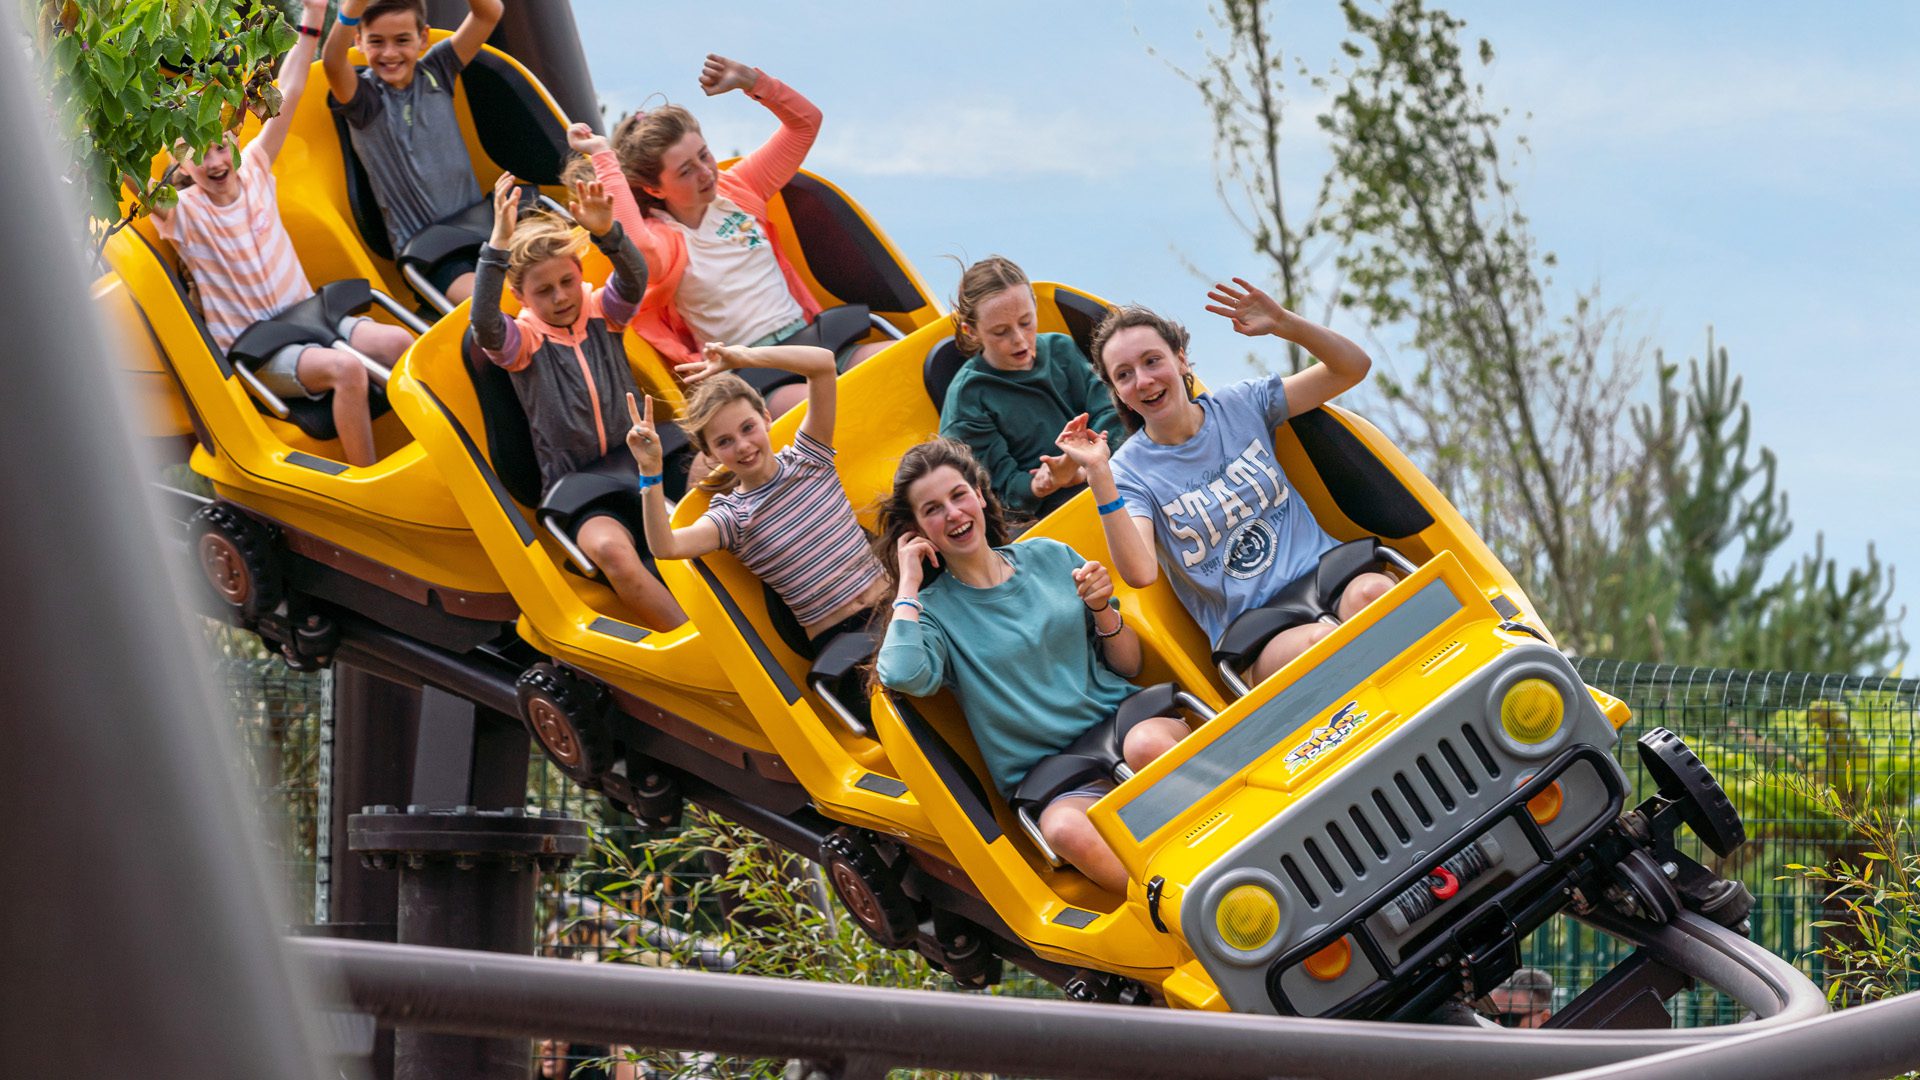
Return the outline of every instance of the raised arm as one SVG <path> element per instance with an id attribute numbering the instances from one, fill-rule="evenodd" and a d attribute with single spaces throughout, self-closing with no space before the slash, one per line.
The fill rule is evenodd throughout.
<path id="1" fill-rule="evenodd" d="M 276 82 L 281 95 L 280 110 L 264 123 L 261 130 L 247 149 L 263 155 L 269 164 L 275 159 L 284 144 L 295 111 L 307 85 L 318 39 L 306 33 L 300 33 L 281 66 Z M 326 0 L 303 0 L 300 26 L 326 33 Z"/>
<path id="2" fill-rule="evenodd" d="M 577 181 L 568 207 L 576 223 L 586 230 L 595 246 L 610 259 L 614 272 L 600 293 L 602 311 L 612 329 L 623 330 L 629 322 L 644 293 L 648 279 L 646 263 L 615 217 L 611 195 L 598 179 Z"/>
<path id="3" fill-rule="evenodd" d="M 627 393 L 627 403 L 633 424 L 627 435 L 627 444 L 636 461 L 641 483 L 643 527 L 649 550 L 655 558 L 689 559 L 718 550 L 721 545 L 718 524 L 705 514 L 693 524 L 683 529 L 672 529 L 662 483 L 663 453 L 653 418 L 653 399 L 647 394 L 643 405 L 637 403 L 633 394 Z"/>
<path id="4" fill-rule="evenodd" d="M 881 649 L 876 660 L 875 674 L 884 686 L 915 697 L 928 697 L 944 686 L 946 674 L 945 635 L 922 621 L 923 608 L 918 599 L 926 559 L 938 564 L 939 556 L 930 541 L 915 532 L 902 536 L 896 547 L 898 579 L 892 613 Z"/>
<path id="5" fill-rule="evenodd" d="M 489 242 L 480 248 L 470 307 L 470 323 L 476 344 L 491 361 L 509 370 L 524 368 L 530 357 L 520 356 L 518 327 L 501 312 L 500 299 L 507 268 L 507 249 L 517 223 L 518 199 L 515 178 L 510 174 L 503 173 L 494 187 L 494 220 Z"/>
<path id="6" fill-rule="evenodd" d="M 818 135 L 823 113 L 804 97 L 779 80 L 755 68 L 711 53 L 707 58 L 699 82 L 709 97 L 738 88 L 773 112 L 782 125 L 766 142 L 735 165 L 731 172 L 764 200 L 780 190 L 797 172 Z"/>
<path id="7" fill-rule="evenodd" d="M 648 225 L 615 154 L 606 138 L 594 132 L 584 122 L 570 126 L 567 134 L 570 147 L 590 160 L 596 176 L 611 200 L 615 219 L 638 249 L 645 263 L 649 280 L 656 278 L 663 272 L 664 258 L 652 230 Z"/>
<path id="8" fill-rule="evenodd" d="M 451 37 L 451 46 L 463 66 L 472 61 L 501 19 L 504 9 L 503 0 L 469 0 L 469 13 L 462 21 Z"/>
<path id="9" fill-rule="evenodd" d="M 343 105 L 351 101 L 358 90 L 358 78 L 349 59 L 349 53 L 355 34 L 347 23 L 339 23 L 329 35 L 321 53 L 323 68 L 332 96 Z M 357 21 L 364 12 L 369 0 L 340 0 L 338 14 L 341 19 L 351 19 Z"/>
<path id="10" fill-rule="evenodd" d="M 1300 317 L 1242 278 L 1233 278 L 1234 285 L 1216 284 L 1208 295 L 1213 302 L 1206 309 L 1232 320 L 1235 331 L 1247 336 L 1273 335 L 1299 345 L 1320 362 L 1282 380 L 1290 417 L 1319 407 L 1362 381 L 1370 369 L 1371 359 L 1360 346 L 1338 333 Z"/>
<path id="11" fill-rule="evenodd" d="M 678 369 L 690 386 L 723 371 L 752 367 L 778 369 L 800 374 L 806 378 L 808 386 L 808 408 L 800 429 L 817 442 L 831 447 L 836 417 L 837 399 L 837 374 L 833 352 L 817 346 L 783 345 L 756 347 L 731 346 L 719 343 L 706 343 L 698 359 Z"/>
<path id="12" fill-rule="evenodd" d="M 1132 588 L 1144 588 L 1157 580 L 1158 565 L 1155 559 L 1151 507 L 1134 507 L 1123 502 L 1111 470 L 1106 432 L 1089 428 L 1087 414 L 1082 414 L 1069 422 L 1056 442 L 1065 455 L 1083 468 L 1097 506 L 1109 509 L 1099 515 L 1115 569 Z"/>

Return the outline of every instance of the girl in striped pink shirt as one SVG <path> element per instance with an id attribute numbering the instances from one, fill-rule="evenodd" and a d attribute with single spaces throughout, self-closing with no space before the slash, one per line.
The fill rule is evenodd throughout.
<path id="1" fill-rule="evenodd" d="M 325 18 L 326 0 L 304 0 L 301 33 L 282 65 L 277 81 L 282 97 L 281 109 L 246 147 L 242 164 L 229 136 L 197 156 L 183 145 L 173 151 L 180 168 L 192 181 L 174 206 L 152 212 L 161 235 L 173 244 L 198 285 L 204 319 L 216 345 L 224 351 L 252 324 L 269 319 L 314 295 L 279 214 L 272 163 L 283 145 L 305 83 Z M 279 351 L 256 374 L 276 395 L 320 400 L 332 393 L 332 414 L 348 465 L 371 465 L 377 458 L 368 403 L 368 375 L 359 360 L 340 350 L 316 345 L 291 345 Z M 355 349 L 390 367 L 413 341 L 407 330 L 351 315 L 339 326 L 340 335 Z"/>
<path id="2" fill-rule="evenodd" d="M 644 491 L 644 526 L 649 547 L 656 557 L 688 559 L 725 548 L 778 594 L 813 641 L 832 631 L 864 627 L 870 609 L 887 590 L 882 571 L 835 472 L 832 440 L 836 406 L 836 373 L 833 353 L 814 346 L 737 347 L 711 343 L 682 372 L 693 388 L 682 424 L 698 450 L 720 466 L 717 476 L 701 486 L 718 491 L 704 515 L 687 528 L 672 529 L 658 480 L 663 460 L 648 396 L 644 409 L 628 396 L 634 423 L 627 440 L 638 464 Z M 808 387 L 808 409 L 793 445 L 775 454 L 768 439 L 771 416 L 761 395 L 730 370 L 770 367 L 803 375 Z"/>

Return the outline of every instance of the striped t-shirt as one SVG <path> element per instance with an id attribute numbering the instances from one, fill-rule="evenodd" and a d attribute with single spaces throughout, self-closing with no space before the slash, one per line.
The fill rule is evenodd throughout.
<path id="1" fill-rule="evenodd" d="M 226 206 L 217 205 L 201 189 L 190 187 L 181 192 L 176 208 L 158 223 L 161 235 L 173 244 L 197 281 L 204 320 L 217 345 L 225 351 L 249 325 L 270 318 L 313 294 L 278 212 L 276 183 L 268 154 L 245 153 L 236 175 L 241 196 Z"/>
<path id="2" fill-rule="evenodd" d="M 792 446 L 777 453 L 775 476 L 759 488 L 715 496 L 704 516 L 716 523 L 721 546 L 733 552 L 749 570 L 774 589 L 803 626 L 811 626 L 868 588 L 883 573 L 834 470 L 834 449 L 812 438 L 802 429 Z"/>

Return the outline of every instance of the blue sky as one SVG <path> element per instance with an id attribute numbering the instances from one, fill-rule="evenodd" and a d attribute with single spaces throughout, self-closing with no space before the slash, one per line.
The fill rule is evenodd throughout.
<path id="1" fill-rule="evenodd" d="M 1920 450 L 1920 275 L 1920 7 L 1886 2 L 1844 6 L 1624 3 L 1585 6 L 1463 2 L 1445 5 L 1499 54 L 1484 80 L 1490 100 L 1514 111 L 1507 130 L 1533 143 L 1515 176 L 1538 243 L 1559 256 L 1558 291 L 1600 284 L 1607 301 L 1625 306 L 1631 331 L 1675 360 L 1702 355 L 1709 323 L 1745 383 L 1757 440 L 1775 449 L 1796 528 L 1787 550 L 1807 551 L 1820 531 L 1843 566 L 1862 561 L 1868 542 L 1904 572 L 1897 602 L 1920 604 L 1920 509 L 1908 477 Z M 822 106 L 827 121 L 809 164 L 857 197 L 941 295 L 950 295 L 958 270 L 945 256 L 1009 255 L 1034 275 L 1166 309 L 1194 327 L 1193 358 L 1205 379 L 1222 382 L 1246 375 L 1246 345 L 1201 308 L 1204 284 L 1194 274 L 1241 275 L 1259 267 L 1213 191 L 1210 124 L 1196 94 L 1169 66 L 1199 64 L 1202 32 L 1218 35 L 1203 3 L 784 3 L 638 5 L 626 0 L 574 0 L 597 90 L 616 114 L 659 94 L 694 108 L 718 153 L 756 147 L 772 126 L 767 113 L 738 94 L 707 101 L 693 81 L 704 53 L 718 51 L 775 73 Z M 1317 70 L 1334 59 L 1341 26 L 1335 3 L 1279 4 L 1279 43 Z M 1296 200 L 1309 199 L 1327 160 L 1311 119 L 1321 99 L 1302 82 L 1292 99 L 1285 152 Z M 1331 320 L 1396 367 L 1412 365 L 1391 331 Z"/>

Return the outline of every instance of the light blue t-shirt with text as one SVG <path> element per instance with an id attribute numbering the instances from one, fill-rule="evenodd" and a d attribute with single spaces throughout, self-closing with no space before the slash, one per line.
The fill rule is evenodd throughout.
<path id="1" fill-rule="evenodd" d="M 1241 382 L 1196 398 L 1205 415 L 1196 434 L 1181 445 L 1159 445 L 1140 431 L 1114 454 L 1111 471 L 1130 515 L 1153 521 L 1158 562 L 1181 601 L 1214 644 L 1239 614 L 1269 602 L 1285 584 L 1316 568 L 1319 556 L 1337 544 L 1320 526 L 1286 479 L 1274 455 L 1273 430 L 1290 416 L 1281 375 Z"/>

